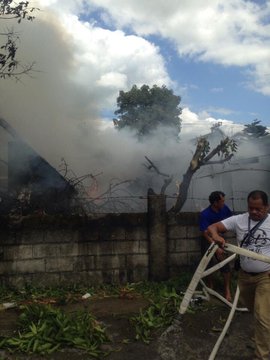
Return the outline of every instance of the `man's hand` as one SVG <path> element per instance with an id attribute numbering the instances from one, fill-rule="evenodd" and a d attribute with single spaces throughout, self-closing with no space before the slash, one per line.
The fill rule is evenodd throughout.
<path id="1" fill-rule="evenodd" d="M 217 222 L 219 223 L 215 223 L 209 226 L 206 231 L 207 231 L 208 235 L 211 239 L 211 241 L 215 242 L 218 245 L 222 248 L 224 247 L 225 243 L 225 239 L 221 236 L 219 235 L 224 233 L 227 231 L 222 222 Z"/>
<path id="2" fill-rule="evenodd" d="M 222 248 L 224 247 L 225 243 L 225 239 L 221 236 L 217 234 L 214 234 L 214 236 L 212 236 L 212 241 L 213 241 Z"/>
<path id="3" fill-rule="evenodd" d="M 225 256 L 224 250 L 221 248 L 219 248 L 217 249 L 215 254 L 218 260 L 220 261 L 224 260 Z"/>

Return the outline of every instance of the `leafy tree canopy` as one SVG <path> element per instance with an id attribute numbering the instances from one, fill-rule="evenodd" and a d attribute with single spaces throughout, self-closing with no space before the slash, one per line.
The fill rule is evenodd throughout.
<path id="1" fill-rule="evenodd" d="M 148 85 L 144 85 L 139 88 L 134 84 L 129 92 L 120 91 L 117 100 L 118 109 L 113 113 L 119 117 L 114 119 L 113 120 L 116 129 L 120 130 L 127 127 L 136 131 L 138 137 L 148 135 L 160 126 L 172 127 L 174 130 L 177 137 L 180 131 L 181 120 L 179 116 L 183 110 L 179 106 L 181 100 L 180 96 L 174 95 L 172 90 L 168 89 L 165 85 L 161 87 L 154 85 L 151 89 Z"/>
<path id="2" fill-rule="evenodd" d="M 12 77 L 18 79 L 20 75 L 30 73 L 33 68 L 34 63 L 27 65 L 20 64 L 20 63 L 16 58 L 17 48 L 18 50 L 17 44 L 19 37 L 13 30 L 6 27 L 3 33 L 0 30 L 0 78 Z M 29 1 L 22 1 L 17 3 L 12 0 L 0 0 L 0 19 L 3 24 L 3 20 L 7 20 L 17 19 L 18 24 L 23 20 L 27 20 L 31 21 L 35 18 L 32 14 L 34 10 L 38 10 L 35 8 L 29 8 Z"/>
<path id="3" fill-rule="evenodd" d="M 266 126 L 260 125 L 261 121 L 256 119 L 250 124 L 243 125 L 245 126 L 245 129 L 243 131 L 245 134 L 250 135 L 254 137 L 260 137 L 268 135 L 269 133 Z"/>

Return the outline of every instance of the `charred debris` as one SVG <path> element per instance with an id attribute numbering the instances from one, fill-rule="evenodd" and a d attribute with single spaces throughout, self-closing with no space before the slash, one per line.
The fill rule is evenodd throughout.
<path id="1" fill-rule="evenodd" d="M 91 173 L 81 176 L 77 176 L 69 167 L 64 158 L 62 158 L 58 170 L 50 164 L 27 143 L 26 143 L 12 126 L 5 120 L 0 118 L 0 216 L 10 216 L 14 218 L 30 215 L 87 215 L 95 213 L 117 212 L 119 213 L 129 208 L 125 199 L 127 192 L 126 188 L 131 181 L 115 179 L 109 182 L 108 187 L 100 190 L 98 180 L 102 173 L 93 174 Z M 84 185 L 87 181 L 87 187 Z M 133 201 L 133 206 L 136 201 Z"/>

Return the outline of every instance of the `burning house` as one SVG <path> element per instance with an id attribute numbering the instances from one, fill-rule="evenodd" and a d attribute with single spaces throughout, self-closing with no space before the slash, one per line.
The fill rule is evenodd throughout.
<path id="1" fill-rule="evenodd" d="M 0 118 L 0 196 L 1 200 L 0 205 L 0 211 L 2 214 L 12 211 L 24 213 L 42 212 L 51 213 L 61 213 L 69 211 L 72 200 L 75 190 L 73 186 L 54 168 L 32 148 L 25 142 L 20 137 L 15 130 L 4 120 Z"/>

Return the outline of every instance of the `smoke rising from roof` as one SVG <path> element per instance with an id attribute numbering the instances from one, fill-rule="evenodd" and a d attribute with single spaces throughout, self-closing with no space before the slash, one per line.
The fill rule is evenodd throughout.
<path id="1" fill-rule="evenodd" d="M 104 122 L 100 116 L 102 109 L 107 107 L 110 102 L 115 101 L 120 88 L 129 86 L 140 81 L 160 84 L 169 82 L 157 48 L 139 37 L 131 49 L 126 48 L 130 38 L 121 32 L 109 32 L 102 29 L 92 28 L 89 24 L 84 28 L 80 29 L 81 39 L 78 38 L 79 31 L 74 30 L 73 25 L 80 26 L 75 19 L 69 18 L 73 33 L 68 33 L 54 13 L 47 14 L 41 13 L 33 23 L 23 23 L 20 27 L 22 43 L 18 51 L 18 57 L 24 61 L 36 61 L 36 69 L 41 71 L 34 73 L 34 78 L 24 77 L 20 83 L 8 79 L 0 83 L 1 96 L 0 100 L 1 116 L 7 120 L 39 153 L 56 166 L 62 157 L 66 158 L 75 171 L 89 171 L 94 167 L 103 167 L 107 160 L 111 161 L 112 152 L 121 153 L 120 149 L 132 144 L 132 140 L 128 141 L 124 136 L 119 136 L 109 127 L 103 132 Z M 145 63 L 139 66 L 142 56 L 148 57 L 151 68 L 147 67 Z M 112 44 L 118 44 L 125 47 L 124 51 L 119 54 L 119 48 L 113 48 Z M 122 67 L 121 71 L 115 72 L 110 62 L 113 62 L 116 69 Z M 158 69 L 150 75 L 144 76 L 150 71 L 152 67 Z M 90 44 L 87 49 L 84 44 L 87 40 Z"/>
<path id="2" fill-rule="evenodd" d="M 74 34 L 68 33 L 52 12 L 49 16 L 41 12 L 32 23 L 24 23 L 20 25 L 22 43 L 18 51 L 18 58 L 27 61 L 35 60 L 38 72 L 34 73 L 34 77 L 24 77 L 20 83 L 8 79 L 0 83 L 1 96 L 0 100 L 1 116 L 7 120 L 30 145 L 55 167 L 59 165 L 62 156 L 78 175 L 89 172 L 102 171 L 107 174 L 106 178 L 115 177 L 135 177 L 141 172 L 145 154 L 156 160 L 175 156 L 177 152 L 167 136 L 162 140 L 164 130 L 144 144 L 138 142 L 132 133 L 125 131 L 119 133 L 111 126 L 106 126 L 108 122 L 100 117 L 101 110 L 114 100 L 115 103 L 121 85 L 129 88 L 133 83 L 166 84 L 170 83 L 157 48 L 143 39 L 132 37 L 133 45 L 128 47 L 129 37 L 120 32 L 111 32 L 94 28 L 89 24 L 81 31 L 82 39 L 77 38 L 79 31 L 74 30 Z M 69 18 L 70 25 L 80 26 L 75 19 Z M 90 43 L 87 52 L 83 44 L 86 40 Z M 112 69 L 112 55 L 114 59 L 115 69 Z M 142 63 L 142 57 L 148 60 Z M 123 48 L 120 54 L 119 48 Z M 166 138 L 166 144 L 162 145 Z M 112 46 L 118 43 L 117 47 Z M 105 44 L 100 46 L 100 42 Z"/>
<path id="3" fill-rule="evenodd" d="M 59 15 L 52 12 L 40 11 L 33 23 L 23 23 L 18 27 L 22 37 L 17 56 L 23 61 L 35 61 L 38 72 L 34 73 L 34 77 L 24 77 L 20 83 L 8 79 L 0 81 L 0 116 L 6 119 L 36 151 L 57 169 L 63 157 L 69 166 L 78 176 L 88 173 L 102 173 L 101 185 L 105 187 L 109 180 L 116 177 L 123 180 L 139 178 L 148 172 L 143 165 L 146 155 L 165 173 L 175 174 L 175 179 L 180 180 L 188 165 L 195 147 L 195 142 L 189 140 L 208 132 L 216 119 L 210 118 L 205 114 L 198 115 L 185 108 L 182 115 L 183 121 L 180 143 L 169 136 L 167 130 L 162 128 L 144 142 L 139 142 L 132 132 L 125 130 L 118 132 L 112 127 L 112 123 L 101 117 L 103 109 L 112 108 L 120 89 L 127 90 L 134 84 L 163 85 L 173 87 L 173 82 L 166 73 L 165 65 L 157 47 L 142 38 L 126 35 L 121 31 L 110 31 L 95 27 L 91 24 L 78 22 L 76 16 L 64 15 L 59 22 Z M 160 189 L 160 180 L 154 172 L 145 178 L 146 186 L 159 186 L 155 191 Z M 231 122 L 222 120 L 230 134 L 237 129 Z M 177 192 L 175 181 L 171 186 L 171 193 Z M 69 23 L 69 30 L 64 26 Z"/>

